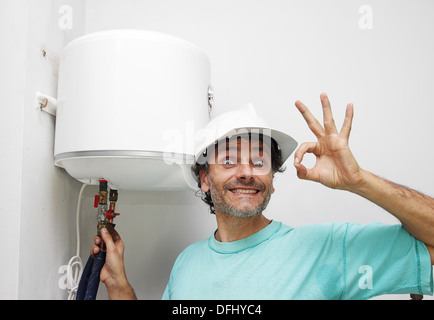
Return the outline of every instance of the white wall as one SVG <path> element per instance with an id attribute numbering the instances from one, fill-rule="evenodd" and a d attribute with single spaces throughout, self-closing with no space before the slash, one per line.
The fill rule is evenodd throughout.
<path id="1" fill-rule="evenodd" d="M 434 131 L 432 124 L 434 113 L 430 95 L 434 86 L 434 40 L 431 35 L 434 25 L 431 15 L 434 5 L 431 0 L 403 1 L 384 0 L 380 1 L 246 0 L 148 0 L 36 1 L 15 0 L 1 3 L 0 17 L 7 26 L 0 29 L 0 37 L 5 39 L 9 49 L 0 51 L 1 64 L 12 76 L 0 75 L 1 87 L 5 92 L 6 117 L 1 117 L 2 173 L 6 178 L 1 186 L 1 215 L 7 229 L 1 240 L 1 249 L 10 263 L 1 274 L 0 298 L 64 299 L 67 292 L 59 289 L 57 269 L 75 254 L 75 207 L 80 184 L 69 177 L 62 169 L 54 168 L 52 154 L 55 120 L 45 113 L 34 112 L 32 103 L 35 90 L 56 95 L 56 66 L 40 57 L 41 48 L 47 47 L 54 58 L 66 43 L 80 34 L 115 28 L 133 28 L 160 31 L 184 38 L 202 48 L 210 56 L 217 114 L 250 101 L 254 103 L 259 113 L 275 127 L 289 131 L 300 143 L 314 138 L 293 105 L 296 99 L 302 100 L 321 118 L 319 94 L 324 91 L 329 93 L 337 123 L 342 123 L 345 107 L 348 102 L 355 103 L 355 116 L 350 146 L 362 167 L 433 196 L 432 138 Z M 194 194 L 186 192 L 124 192 L 119 193 L 117 228 L 126 243 L 126 265 L 129 279 L 141 299 L 160 299 L 173 263 L 180 251 L 190 243 L 210 236 L 216 226 L 206 207 Z M 276 191 L 265 213 L 268 217 L 295 226 L 317 222 L 336 221 L 397 223 L 395 219 L 371 203 L 344 192 L 329 190 L 319 185 L 297 179 L 289 159 L 287 172 L 275 178 Z M 92 206 L 97 187 L 91 186 L 85 190 L 81 215 L 81 254 L 85 262 L 95 231 L 95 210 Z M 74 25 L 72 30 L 60 30 L 57 24 L 59 17 L 58 8 L 65 3 L 74 9 Z M 369 4 L 373 11 L 373 30 L 359 29 L 359 7 Z M 106 298 L 105 288 L 101 285 L 98 299 Z M 11 132 L 13 138 L 4 138 Z"/>
<path id="2" fill-rule="evenodd" d="M 35 109 L 34 101 L 37 90 L 56 97 L 57 87 L 57 60 L 64 45 L 84 31 L 84 7 L 82 1 L 30 0 L 1 1 L 0 8 L 2 25 L 0 29 L 0 37 L 3 43 L 0 55 L 1 73 L 0 78 L 2 102 L 0 159 L 1 163 L 2 183 L 0 187 L 2 231 L 0 237 L 2 260 L 0 276 L 0 299 L 63 299 L 66 291 L 59 289 L 59 266 L 67 263 L 71 255 L 75 250 L 75 219 L 72 213 L 75 209 L 80 183 L 72 179 L 61 169 L 54 167 L 53 155 L 54 117 L 46 113 Z M 74 29 L 63 30 L 58 26 L 59 8 L 63 5 L 69 5 L 76 13 Z M 42 51 L 47 52 L 44 58 Z"/>
<path id="3" fill-rule="evenodd" d="M 0 30 L 0 37 L 8 51 L 0 50 L 0 60 L 4 66 L 9 66 L 8 73 L 4 72 L 0 73 L 1 92 L 4 100 L 0 125 L 1 164 L 0 168 L 3 179 L 0 189 L 1 198 L 0 205 L 0 212 L 4 227 L 4 232 L 0 233 L 1 252 L 9 263 L 3 264 L 0 279 L 1 287 L 8 290 L 0 290 L 0 298 L 12 298 L 17 297 L 18 290 L 17 286 L 18 280 L 18 256 L 16 252 L 19 250 L 19 231 L 21 200 L 20 186 L 21 176 L 21 164 L 19 160 L 22 156 L 23 107 L 23 99 L 21 91 L 24 86 L 24 76 L 25 70 L 22 64 L 25 58 L 25 52 L 26 24 L 15 26 L 16 21 L 25 22 L 27 17 L 27 11 L 22 1 L 8 1 L 7 6 L 8 10 L 0 10 L 0 19 L 3 24 Z M 13 106 L 8 108 L 5 106 Z M 8 120 L 15 119 L 15 121 Z"/>

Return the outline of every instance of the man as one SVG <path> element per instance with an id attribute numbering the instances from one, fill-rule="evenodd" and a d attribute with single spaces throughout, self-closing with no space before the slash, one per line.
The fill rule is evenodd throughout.
<path id="1" fill-rule="evenodd" d="M 333 223 L 292 228 L 266 218 L 263 213 L 273 192 L 273 176 L 292 151 L 291 143 L 287 144 L 278 133 L 258 134 L 252 130 L 233 136 L 224 135 L 208 146 L 195 165 L 195 170 L 205 201 L 216 216 L 218 229 L 209 239 L 192 244 L 180 254 L 175 263 L 167 286 L 163 295 L 163 299 L 367 299 L 384 293 L 409 293 L 432 294 L 432 264 L 434 260 L 434 199 L 418 192 L 382 179 L 359 167 L 348 146 L 353 114 L 353 104 L 348 104 L 343 127 L 337 132 L 327 94 L 322 94 L 320 98 L 323 107 L 324 127 L 317 121 L 303 103 L 297 101 L 296 106 L 317 138 L 317 142 L 303 143 L 294 154 L 294 164 L 299 178 L 319 182 L 328 187 L 350 191 L 364 197 L 382 207 L 400 220 L 402 225 L 390 226 L 371 224 L 366 226 Z M 101 280 L 106 284 L 110 298 L 134 298 L 134 293 L 127 281 L 123 265 L 123 244 L 119 236 L 113 231 L 114 238 L 104 231 L 102 237 L 107 247 L 107 262 L 101 273 Z M 313 169 L 307 169 L 302 163 L 305 153 L 312 153 L 318 158 Z M 100 239 L 96 238 L 93 250 L 97 253 Z"/>

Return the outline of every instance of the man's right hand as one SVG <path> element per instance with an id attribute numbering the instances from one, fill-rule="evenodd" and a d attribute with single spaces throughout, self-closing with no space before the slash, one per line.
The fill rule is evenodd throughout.
<path id="1" fill-rule="evenodd" d="M 136 299 L 134 292 L 127 280 L 124 264 L 124 251 L 125 247 L 121 238 L 115 229 L 111 225 L 107 225 L 107 228 L 101 229 L 101 236 L 106 248 L 106 260 L 100 274 L 100 279 L 106 286 L 110 300 L 119 299 Z M 97 254 L 100 250 L 101 238 L 95 235 L 94 240 L 95 243 L 92 248 L 91 255 Z"/>

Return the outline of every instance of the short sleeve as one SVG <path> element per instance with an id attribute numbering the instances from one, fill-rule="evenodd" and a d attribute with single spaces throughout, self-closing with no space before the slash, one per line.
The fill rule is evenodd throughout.
<path id="1" fill-rule="evenodd" d="M 344 242 L 344 274 L 345 280 L 344 299 L 366 299 L 385 294 L 406 294 L 415 293 L 432 295 L 433 291 L 432 274 L 432 269 L 429 252 L 424 244 L 412 236 L 400 225 L 386 225 L 378 223 L 373 223 L 364 226 L 356 224 L 348 224 Z"/>

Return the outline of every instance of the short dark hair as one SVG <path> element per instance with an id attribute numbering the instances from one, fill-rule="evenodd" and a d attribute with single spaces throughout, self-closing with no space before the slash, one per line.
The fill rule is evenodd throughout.
<path id="1" fill-rule="evenodd" d="M 191 169 L 198 178 L 198 184 L 200 196 L 203 201 L 210 207 L 210 213 L 215 215 L 214 205 L 211 196 L 211 191 L 203 192 L 201 189 L 201 184 L 199 176 L 200 171 L 205 171 L 208 175 L 209 171 L 209 164 L 205 156 L 205 160 L 203 157 L 202 161 L 198 161 L 194 164 L 193 164 Z M 271 151 L 272 173 L 280 172 L 284 172 L 286 168 L 283 165 L 283 161 L 280 148 L 275 140 L 271 138 L 271 143 L 270 147 Z M 264 141 L 262 134 L 259 134 L 259 141 Z M 214 147 L 216 151 L 218 145 L 217 140 Z M 251 135 L 249 132 L 248 135 L 249 140 L 251 139 Z M 229 138 L 227 138 L 222 141 L 229 141 Z"/>

